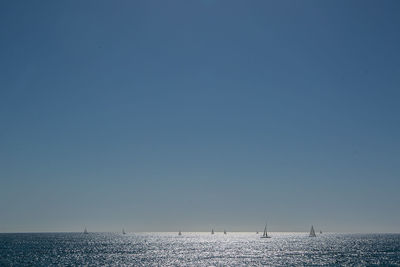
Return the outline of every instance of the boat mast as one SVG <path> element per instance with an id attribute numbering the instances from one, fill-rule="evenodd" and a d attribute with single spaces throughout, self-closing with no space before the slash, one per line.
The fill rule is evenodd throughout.
<path id="1" fill-rule="evenodd" d="M 266 238 L 267 234 L 267 222 L 264 229 L 263 237 L 264 235 Z"/>

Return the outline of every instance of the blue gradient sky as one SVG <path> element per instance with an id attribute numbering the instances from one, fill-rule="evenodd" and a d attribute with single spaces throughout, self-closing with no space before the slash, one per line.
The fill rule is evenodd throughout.
<path id="1" fill-rule="evenodd" d="M 0 1 L 0 231 L 82 231 L 84 226 L 93 231 L 118 231 L 123 227 L 129 231 L 208 231 L 212 228 L 231 231 L 261 231 L 267 218 L 271 231 L 308 231 L 312 223 L 317 230 L 353 232 L 400 232 L 400 142 L 400 1 L 53 1 L 10 1 Z"/>

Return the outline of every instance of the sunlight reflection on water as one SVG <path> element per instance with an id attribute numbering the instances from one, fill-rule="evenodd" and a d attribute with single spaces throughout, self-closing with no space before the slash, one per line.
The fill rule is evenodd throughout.
<path id="1" fill-rule="evenodd" d="M 174 233 L 130 233 L 126 235 L 111 233 L 91 233 L 87 235 L 76 233 L 45 233 L 41 234 L 0 234 L 0 265 L 75 265 L 162 266 L 243 266 L 272 265 L 276 266 L 295 265 L 363 265 L 367 264 L 400 265 L 400 234 L 387 234 L 383 235 L 373 234 L 364 235 L 334 234 L 325 233 L 314 238 L 309 238 L 307 233 L 271 233 L 272 239 L 262 239 L 254 233 L 217 233 L 213 236 L 209 233 L 183 233 L 181 237 Z"/>

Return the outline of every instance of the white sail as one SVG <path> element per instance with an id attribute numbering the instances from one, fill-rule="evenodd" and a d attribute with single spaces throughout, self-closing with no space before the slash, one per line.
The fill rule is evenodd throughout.
<path id="1" fill-rule="evenodd" d="M 316 237 L 316 235 L 313 227 L 312 225 L 309 236 L 312 237 Z"/>

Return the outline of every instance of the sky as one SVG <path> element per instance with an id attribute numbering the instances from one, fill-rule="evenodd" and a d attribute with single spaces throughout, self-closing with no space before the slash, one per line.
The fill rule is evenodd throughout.
<path id="1" fill-rule="evenodd" d="M 266 220 L 270 231 L 309 231 L 310 226 L 329 232 L 400 232 L 400 104 L 400 1 L 219 1 L 215 0 L 183 1 L 6 1 L 0 3 L 0 232 L 83 231 L 85 226 L 90 231 L 199 231 L 221 230 L 236 231 L 262 231 Z"/>

